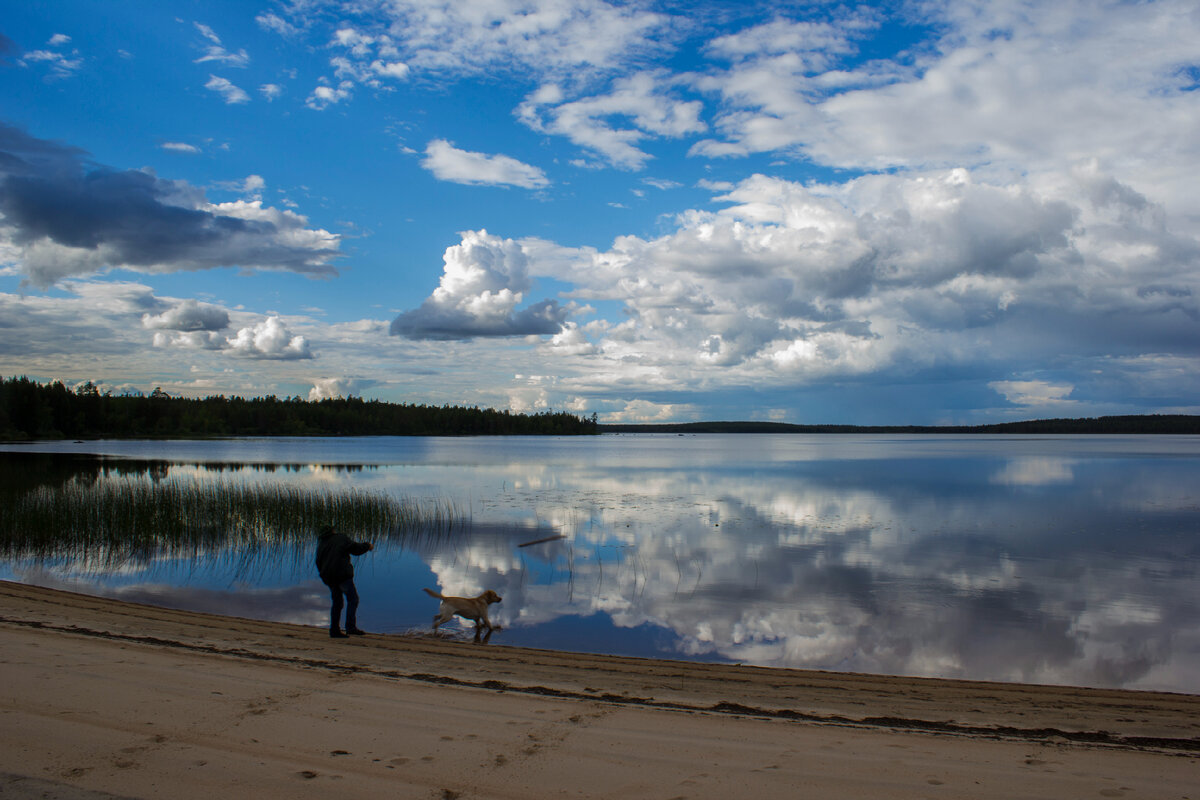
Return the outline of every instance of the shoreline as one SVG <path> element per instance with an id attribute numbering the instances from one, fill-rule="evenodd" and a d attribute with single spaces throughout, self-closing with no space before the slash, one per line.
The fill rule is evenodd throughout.
<path id="1" fill-rule="evenodd" d="M 178 724 L 225 706 L 226 684 L 251 688 L 265 681 L 284 687 L 262 715 L 279 723 L 221 757 L 232 762 L 261 760 L 277 749 L 263 742 L 295 739 L 305 729 L 287 759 L 303 751 L 323 765 L 300 785 L 314 788 L 329 767 L 330 753 L 359 752 L 309 741 L 368 735 L 428 748 L 426 728 L 443 730 L 433 742 L 457 762 L 480 748 L 502 751 L 472 767 L 466 784 L 454 776 L 465 765 L 366 761 L 359 789 L 343 783 L 344 796 L 368 796 L 390 780 L 416 787 L 437 777 L 455 797 L 546 796 L 570 785 L 576 762 L 595 765 L 597 783 L 566 791 L 573 796 L 716 797 L 719 793 L 670 789 L 694 760 L 720 764 L 722 774 L 742 774 L 731 730 L 769 750 L 790 741 L 790 757 L 775 753 L 779 775 L 753 773 L 722 789 L 727 797 L 750 785 L 767 792 L 785 772 L 794 778 L 820 769 L 830 739 L 853 740 L 861 758 L 887 773 L 898 744 L 930 754 L 908 762 L 921 772 L 952 761 L 967 770 L 1010 750 L 1038 751 L 1039 766 L 1019 760 L 980 798 L 1015 796 L 1012 781 L 1034 775 L 1032 767 L 1076 761 L 1078 789 L 1059 783 L 1051 797 L 1096 796 L 1096 784 L 1087 782 L 1093 760 L 1130 785 L 1157 774 L 1154 796 L 1189 797 L 1186 787 L 1200 785 L 1200 695 L 881 676 L 604 656 L 481 644 L 430 637 L 369 635 L 361 639 L 330 640 L 323 629 L 153 607 L 0 581 L 0 621 L 5 643 L 4 738 L 0 787 L 49 783 L 128 796 L 149 796 L 126 767 L 57 768 L 67 756 L 57 742 L 81 739 L 90 751 L 103 750 L 104 729 L 87 721 L 111 713 L 106 704 L 115 702 L 119 718 L 151 696 L 158 701 L 122 723 L 134 730 L 168 724 L 162 712 L 173 703 L 189 708 Z M 524 771 L 499 769 L 517 759 L 536 762 L 547 746 L 536 743 L 560 736 L 584 749 L 540 765 L 541 783 Z M 822 796 L 863 796 L 862 776 L 836 772 Z M 193 761 L 164 758 L 150 772 L 157 780 L 182 779 L 196 769 Z M 195 740 L 209 749 L 238 731 L 244 719 L 229 706 L 226 724 Z M 526 719 L 559 718 L 536 741 L 514 735 Z M 885 783 L 927 793 L 933 785 L 903 775 L 902 763 Z M 331 691 L 358 711 L 333 715 L 318 708 Z M 130 663 L 152 674 L 133 687 L 122 682 L 122 672 Z M 640 744 L 611 763 L 599 757 L 632 737 Z M 630 794 L 614 783 L 636 776 L 654 789 Z M 193 695 L 176 683 L 172 665 L 191 676 Z M 24 734 L 44 728 L 58 732 L 42 741 Z M 375 719 L 372 708 L 397 708 L 396 715 Z M 219 774 L 206 790 L 236 784 Z M 279 696 L 307 699 L 279 708 Z M 277 777 L 291 781 L 302 769 Z M 190 738 L 177 731 L 168 741 Z"/>

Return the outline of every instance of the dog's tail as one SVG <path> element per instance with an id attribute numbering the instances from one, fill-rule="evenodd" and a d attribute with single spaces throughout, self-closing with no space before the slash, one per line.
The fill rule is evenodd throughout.
<path id="1" fill-rule="evenodd" d="M 430 589 L 424 588 L 423 590 L 432 597 L 439 599 L 444 599 L 444 596 L 440 593 Z"/>

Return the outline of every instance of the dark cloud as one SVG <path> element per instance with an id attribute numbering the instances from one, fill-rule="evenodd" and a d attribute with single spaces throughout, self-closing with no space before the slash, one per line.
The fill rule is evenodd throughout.
<path id="1" fill-rule="evenodd" d="M 230 320 L 228 312 L 217 306 L 205 303 L 200 303 L 191 298 L 157 315 L 143 315 L 143 326 L 152 329 L 164 329 L 190 332 L 197 331 L 217 331 L 228 327 Z"/>
<path id="2" fill-rule="evenodd" d="M 504 337 L 534 335 L 553 335 L 561 332 L 569 310 L 553 300 L 542 301 L 522 310 L 501 316 L 476 316 L 461 308 L 441 305 L 431 299 L 418 308 L 401 314 L 390 325 L 390 334 L 413 339 L 457 340 L 481 337 Z"/>
<path id="3" fill-rule="evenodd" d="M 0 237 L 6 238 L 20 251 L 19 268 L 33 284 L 46 287 L 64 278 L 111 268 L 125 268 L 150 272 L 169 272 L 235 266 L 250 269 L 283 270 L 318 276 L 337 274 L 330 263 L 338 254 L 338 237 L 321 230 L 306 229 L 307 220 L 299 215 L 245 202 L 215 205 L 206 201 L 202 191 L 181 181 L 166 181 L 149 171 L 115 170 L 86 163 L 83 150 L 38 139 L 0 122 Z"/>

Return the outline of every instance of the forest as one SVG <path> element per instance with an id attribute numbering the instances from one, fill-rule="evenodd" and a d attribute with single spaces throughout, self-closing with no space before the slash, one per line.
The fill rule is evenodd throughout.
<path id="1" fill-rule="evenodd" d="M 17 441 L 64 438 L 101 438 L 259 436 L 464 435 L 593 435 L 601 433 L 793 433 L 816 434 L 847 433 L 884 434 L 908 433 L 1059 434 L 1200 434 L 1200 415 L 1133 415 L 1062 419 L 1042 419 L 971 426 L 866 426 L 831 424 L 812 425 L 751 421 L 722 421 L 669 424 L 599 424 L 595 414 L 588 417 L 553 411 L 525 414 L 474 407 L 398 404 L 352 397 L 315 401 L 271 396 L 252 398 L 217 396 L 194 398 L 174 397 L 158 388 L 148 395 L 103 393 L 90 381 L 71 390 L 60 382 L 39 383 L 24 376 L 0 380 L 0 440 Z"/>
<path id="2" fill-rule="evenodd" d="M 595 414 L 588 418 L 564 412 L 547 411 L 535 414 L 522 414 L 472 407 L 397 404 L 351 397 L 316 401 L 270 396 L 254 398 L 215 396 L 194 399 L 174 397 L 158 388 L 148 395 L 102 393 L 91 381 L 70 390 L 61 382 L 40 383 L 24 376 L 0 380 L 0 440 L 17 440 L 68 438 L 98 438 L 263 436 L 462 435 L 590 435 L 599 432 Z"/>

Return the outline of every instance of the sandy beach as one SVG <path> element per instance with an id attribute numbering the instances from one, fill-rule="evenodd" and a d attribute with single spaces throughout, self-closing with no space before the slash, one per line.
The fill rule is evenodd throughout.
<path id="1" fill-rule="evenodd" d="M 671 798 L 792 797 L 833 798 L 1200 798 L 1200 696 L 885 677 L 582 655 L 422 637 L 380 636 L 331 641 L 322 629 L 168 610 L 11 583 L 0 583 L 3 683 L 0 693 L 0 796 L 51 798 L 159 797 L 526 798 L 573 797 Z"/>

